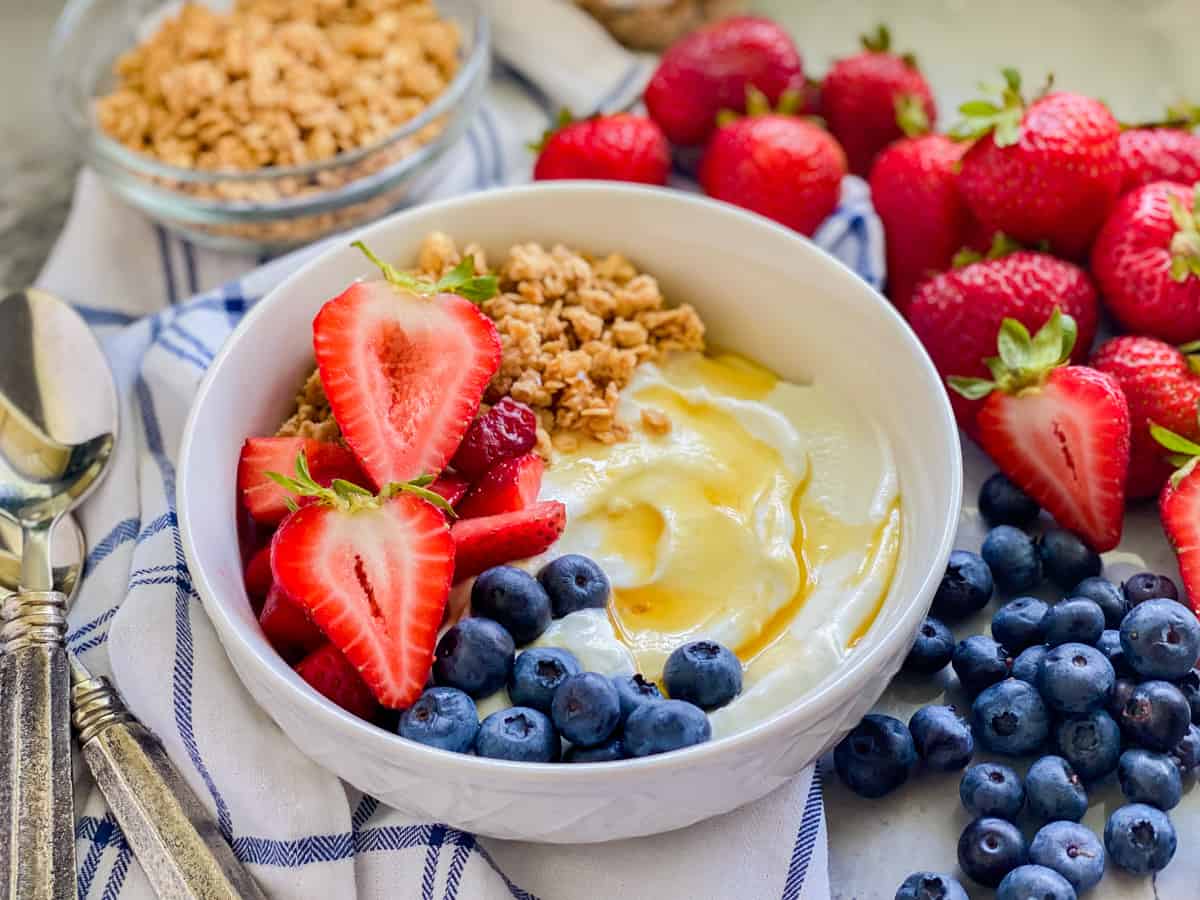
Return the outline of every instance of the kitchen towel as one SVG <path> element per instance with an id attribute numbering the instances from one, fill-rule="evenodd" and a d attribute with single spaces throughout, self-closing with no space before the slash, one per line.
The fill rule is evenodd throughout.
<path id="1" fill-rule="evenodd" d="M 70 616 L 68 647 L 95 671 L 112 675 L 132 709 L 160 736 L 173 760 L 268 894 L 279 899 L 420 898 L 429 900 L 531 898 L 655 900 L 662 897 L 824 900 L 829 896 L 820 780 L 811 769 L 769 797 L 727 815 L 674 833 L 605 845 L 545 846 L 480 838 L 438 823 L 416 822 L 345 785 L 309 761 L 240 687 L 192 586 L 182 554 L 175 509 L 175 458 L 189 403 L 211 359 L 250 305 L 322 248 L 318 245 L 272 261 L 205 250 L 164 230 L 117 200 L 89 170 L 80 176 L 69 221 L 38 282 L 76 305 L 101 336 L 117 377 L 123 422 L 112 472 L 79 516 L 89 542 L 85 580 Z M 654 61 L 628 54 L 574 7 L 551 0 L 491 0 L 497 61 L 485 103 L 427 200 L 529 179 L 532 158 L 525 144 L 538 136 L 562 105 L 586 112 L 634 105 Z M 81 771 L 77 774 L 79 898 L 150 900 L 152 892 L 103 800 Z M 862 181 L 848 177 L 839 209 L 815 239 L 878 288 L 883 279 L 882 234 Z M 675 187 L 695 189 L 681 174 Z"/>

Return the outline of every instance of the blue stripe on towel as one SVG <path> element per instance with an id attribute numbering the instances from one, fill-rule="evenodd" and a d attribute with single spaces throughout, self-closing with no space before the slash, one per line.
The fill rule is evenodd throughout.
<path id="1" fill-rule="evenodd" d="M 818 766 L 814 771 L 789 865 L 781 900 L 797 900 L 804 885 L 823 817 L 823 794 L 820 770 Z"/>

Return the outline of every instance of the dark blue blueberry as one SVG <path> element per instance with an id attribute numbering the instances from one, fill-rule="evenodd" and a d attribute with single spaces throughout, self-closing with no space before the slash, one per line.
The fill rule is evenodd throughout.
<path id="1" fill-rule="evenodd" d="M 505 685 L 513 665 L 515 650 L 513 638 L 503 626 L 493 620 L 479 617 L 470 617 L 460 621 L 447 630 L 436 646 L 433 674 L 437 684 L 455 687 L 476 698 L 487 697 Z"/>
<path id="2" fill-rule="evenodd" d="M 400 736 L 413 741 L 445 750 L 463 753 L 472 748 L 479 726 L 478 714 L 473 700 L 464 691 L 448 687 L 433 687 L 425 690 L 412 706 L 402 712 L 399 719 L 397 730 Z"/>
<path id="3" fill-rule="evenodd" d="M 1124 870 L 1137 874 L 1146 874 L 1159 871 L 1167 866 L 1175 854 L 1177 843 L 1175 830 L 1166 813 L 1146 804 L 1131 804 L 1116 809 L 1109 818 L 1104 831 L 1104 843 L 1112 862 Z"/>
<path id="4" fill-rule="evenodd" d="M 1121 732 L 1115 721 L 1106 711 L 1096 710 L 1081 716 L 1071 717 L 1060 722 L 1055 730 L 1055 741 L 1059 754 L 1067 760 L 1078 775 L 1087 783 L 1094 782 L 1115 770 L 1121 750 Z"/>
<path id="5" fill-rule="evenodd" d="M 593 747 L 584 747 L 572 744 L 563 755 L 563 761 L 569 763 L 606 762 L 615 761 L 629 758 L 622 737 L 614 737 L 603 743 Z"/>
<path id="6" fill-rule="evenodd" d="M 975 738 L 983 748 L 995 753 L 1016 756 L 1032 754 L 1042 746 L 1048 736 L 1050 728 L 1050 715 L 1042 699 L 1034 688 L 1025 682 L 1010 678 L 986 689 L 975 699 L 972 709 L 972 721 Z"/>
<path id="7" fill-rule="evenodd" d="M 1026 863 L 1027 857 L 1027 845 L 1019 829 L 1007 820 L 991 817 L 983 817 L 975 820 L 968 824 L 960 836 L 957 847 L 957 854 L 960 867 L 972 880 L 989 887 L 996 887 L 1010 871 Z"/>
<path id="8" fill-rule="evenodd" d="M 931 674 L 941 670 L 950 662 L 955 645 L 955 639 L 948 626 L 936 618 L 927 617 L 919 628 L 915 641 L 904 663 L 904 670 L 921 674 Z"/>
<path id="9" fill-rule="evenodd" d="M 1058 820 L 1080 821 L 1088 809 L 1088 796 L 1081 780 L 1067 761 L 1060 756 L 1044 756 L 1035 761 L 1028 770 L 1025 780 L 1027 806 L 1033 816 L 1043 822 Z"/>
<path id="10" fill-rule="evenodd" d="M 1138 681 L 1133 678 L 1118 675 L 1106 706 L 1107 710 L 1114 719 L 1119 722 L 1123 713 L 1124 707 L 1133 691 L 1138 686 Z"/>
<path id="11" fill-rule="evenodd" d="M 1103 877 L 1105 866 L 1105 853 L 1099 838 L 1089 829 L 1075 822 L 1055 821 L 1043 826 L 1035 835 L 1029 846 L 1029 862 L 1052 869 L 1064 877 L 1078 893 L 1082 894 L 1098 884 Z"/>
<path id="12" fill-rule="evenodd" d="M 663 672 L 663 682 L 669 697 L 686 701 L 706 710 L 716 709 L 728 703 L 742 690 L 742 668 L 740 660 L 727 648 L 715 641 L 701 640 L 685 644 L 675 649 L 667 659 Z"/>
<path id="13" fill-rule="evenodd" d="M 711 725 L 704 711 L 689 703 L 678 700 L 665 700 L 659 703 L 646 704 L 634 711 L 625 723 L 624 738 L 625 747 L 630 756 L 640 757 L 672 751 L 709 741 L 711 734 Z"/>
<path id="14" fill-rule="evenodd" d="M 959 794 L 962 806 L 975 817 L 997 817 L 1014 821 L 1025 801 L 1025 791 L 1021 780 L 1015 771 L 1006 766 L 994 763 L 977 763 L 967 769 L 960 783 Z"/>
<path id="15" fill-rule="evenodd" d="M 564 649 L 547 647 L 532 647 L 517 655 L 508 683 L 509 696 L 514 705 L 531 707 L 549 715 L 554 694 L 558 687 L 569 677 L 582 672 L 582 667 L 574 655 Z"/>
<path id="16" fill-rule="evenodd" d="M 1099 606 L 1093 601 L 1083 598 L 1070 598 L 1061 601 L 1050 608 L 1043 623 L 1046 643 L 1052 646 L 1068 643 L 1094 644 L 1102 634 L 1105 622 L 1104 615 Z"/>
<path id="17" fill-rule="evenodd" d="M 1122 754 L 1119 761 L 1117 772 L 1122 792 L 1130 802 L 1149 804 L 1165 811 L 1174 807 L 1180 802 L 1182 795 L 1182 778 L 1178 763 L 1170 756 L 1133 747 Z"/>
<path id="18" fill-rule="evenodd" d="M 979 511 L 989 526 L 1007 525 L 1023 528 L 1030 526 L 1037 520 L 1041 508 L 1036 502 L 1002 473 L 997 472 L 988 478 L 981 487 L 978 500 Z"/>
<path id="19" fill-rule="evenodd" d="M 517 646 L 522 646 L 534 640 L 544 632 L 551 622 L 550 600 L 545 590 L 531 574 L 515 567 L 504 565 L 486 570 L 476 578 L 471 591 L 471 607 L 473 615 L 497 621 L 508 630 Z"/>
<path id="20" fill-rule="evenodd" d="M 986 688 L 1008 677 L 1011 671 L 1012 659 L 1007 649 L 993 639 L 983 635 L 972 635 L 956 645 L 952 659 L 952 665 L 964 690 L 973 697 Z"/>
<path id="21" fill-rule="evenodd" d="M 1172 757 L 1182 773 L 1187 774 L 1200 767 L 1200 726 L 1192 724 L 1184 737 L 1171 752 Z"/>
<path id="22" fill-rule="evenodd" d="M 989 567 L 979 555 L 964 550 L 955 550 L 950 554 L 946 571 L 932 601 L 931 614 L 945 622 L 958 622 L 984 608 L 991 599 L 994 589 L 993 574 Z"/>
<path id="23" fill-rule="evenodd" d="M 1143 572 L 1132 576 L 1122 584 L 1122 590 L 1125 596 L 1128 608 L 1132 608 L 1149 599 L 1164 599 L 1179 600 L 1178 589 L 1173 580 L 1167 576 L 1148 572 Z"/>
<path id="24" fill-rule="evenodd" d="M 1172 750 L 1184 737 L 1191 723 L 1191 710 L 1188 702 L 1179 689 L 1169 682 L 1153 680 L 1142 682 L 1132 691 L 1122 711 L 1120 722 L 1122 729 L 1132 742 L 1145 748 L 1165 752 Z"/>
<path id="25" fill-rule="evenodd" d="M 1036 686 L 1049 706 L 1060 713 L 1079 714 L 1103 707 L 1115 683 L 1115 672 L 1107 658 L 1096 648 L 1080 643 L 1064 643 L 1049 650 L 1042 664 Z"/>
<path id="26" fill-rule="evenodd" d="M 1129 665 L 1144 678 L 1171 680 L 1182 678 L 1190 672 L 1200 656 L 1200 623 L 1191 611 L 1176 601 L 1164 599 L 1150 599 L 1134 607 L 1123 620 L 1120 630 L 1123 649 Z"/>
<path id="27" fill-rule="evenodd" d="M 1023 650 L 1013 663 L 1011 673 L 1012 677 L 1035 685 L 1042 663 L 1049 650 L 1045 644 L 1038 644 Z"/>
<path id="28" fill-rule="evenodd" d="M 998 609 L 992 618 L 991 629 L 993 638 L 1015 655 L 1030 646 L 1044 642 L 1043 621 L 1050 606 L 1036 597 L 1018 597 Z"/>
<path id="29" fill-rule="evenodd" d="M 1101 557 L 1071 532 L 1058 528 L 1048 528 L 1038 541 L 1038 549 L 1044 575 L 1060 588 L 1066 590 L 1087 578 L 1100 575 L 1102 566 Z"/>
<path id="30" fill-rule="evenodd" d="M 1128 609 L 1127 599 L 1121 589 L 1103 577 L 1095 576 L 1084 579 L 1069 592 L 1068 596 L 1090 599 L 1097 603 L 1104 613 L 1106 628 L 1117 629 Z"/>
<path id="31" fill-rule="evenodd" d="M 1095 647 L 1108 659 L 1115 672 L 1119 675 L 1123 673 L 1127 674 L 1132 672 L 1125 658 L 1124 651 L 1121 643 L 1119 631 L 1114 629 L 1105 629 L 1095 643 Z"/>
<path id="32" fill-rule="evenodd" d="M 915 872 L 907 877 L 895 894 L 895 900 L 969 900 L 969 896 L 959 882 L 948 874 L 929 872 Z"/>
<path id="33" fill-rule="evenodd" d="M 996 900 L 1077 900 L 1076 892 L 1069 882 L 1055 871 L 1044 866 L 1027 864 L 1010 871 L 1001 882 L 996 893 Z"/>
<path id="34" fill-rule="evenodd" d="M 657 685 L 644 679 L 641 674 L 635 674 L 631 676 L 614 676 L 612 680 L 617 692 L 620 704 L 620 721 L 622 725 L 634 710 L 648 703 L 660 702 L 664 699 Z"/>
<path id="35" fill-rule="evenodd" d="M 906 781 L 917 762 L 917 753 L 910 731 L 904 723 L 892 717 L 878 714 L 869 714 L 839 742 L 834 751 L 835 768 L 842 781 L 854 792 L 868 798 L 881 797 L 894 790 Z"/>
<path id="36" fill-rule="evenodd" d="M 1034 589 L 1041 580 L 1041 564 L 1037 549 L 1032 538 L 1024 532 L 1011 526 L 1001 525 L 992 529 L 986 536 L 981 549 L 981 555 L 990 570 L 997 586 L 1005 593 L 1014 594 L 1025 592 Z"/>
<path id="37" fill-rule="evenodd" d="M 554 693 L 551 706 L 551 717 L 560 734 L 573 744 L 592 746 L 605 742 L 612 736 L 620 721 L 620 700 L 615 687 L 608 677 L 592 672 L 586 672 L 567 676 Z"/>
<path id="38" fill-rule="evenodd" d="M 475 742 L 475 751 L 479 756 L 498 759 L 528 762 L 557 762 L 560 756 L 561 748 L 560 739 L 551 721 L 545 714 L 527 707 L 512 707 L 493 713 L 486 717 L 480 725 Z"/>
<path id="39" fill-rule="evenodd" d="M 974 741 L 970 727 L 958 714 L 953 706 L 930 705 L 917 710 L 910 719 L 909 728 L 918 754 L 930 770 L 943 772 L 960 770 L 969 762 L 974 751 Z"/>
<path id="40" fill-rule="evenodd" d="M 590 558 L 577 554 L 570 554 L 558 558 L 545 565 L 539 572 L 537 578 L 549 596 L 554 619 L 559 618 L 582 609 L 595 608 L 601 609 L 606 608 L 611 591 L 609 580 L 601 568 Z"/>
<path id="41" fill-rule="evenodd" d="M 1194 669 L 1178 680 L 1177 685 L 1188 701 L 1192 711 L 1192 724 L 1200 724 L 1200 670 Z"/>

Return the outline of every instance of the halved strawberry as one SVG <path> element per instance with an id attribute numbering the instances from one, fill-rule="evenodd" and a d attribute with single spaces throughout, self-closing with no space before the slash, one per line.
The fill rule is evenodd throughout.
<path id="1" fill-rule="evenodd" d="M 543 460 L 534 452 L 520 457 L 502 461 L 489 470 L 471 489 L 457 510 L 458 514 L 465 518 L 488 516 L 524 509 L 536 500 L 541 484 L 544 468 Z"/>
<path id="2" fill-rule="evenodd" d="M 325 636 L 301 608 L 276 584 L 272 584 L 268 591 L 259 616 L 260 625 L 270 644 L 288 662 L 301 658 L 325 642 Z"/>
<path id="3" fill-rule="evenodd" d="M 1025 326 L 1013 319 L 1004 319 L 998 341 L 1000 356 L 986 360 L 995 381 L 975 378 L 950 378 L 951 386 L 971 399 L 987 398 L 976 420 L 981 444 L 1002 471 L 1052 515 L 1063 528 L 1073 531 L 1098 552 L 1110 550 L 1119 543 L 1123 525 L 1125 485 L 1130 453 L 1130 419 L 1126 400 L 1114 378 L 1088 367 L 1065 365 L 1075 342 L 1075 323 L 1057 310 L 1032 340 Z"/>
<path id="4" fill-rule="evenodd" d="M 257 550 L 246 564 L 244 572 L 244 579 L 247 595 L 256 613 L 260 612 L 266 597 L 273 583 L 270 562 L 270 544 Z"/>
<path id="5" fill-rule="evenodd" d="M 1200 444 L 1151 422 L 1150 429 L 1153 437 L 1172 454 L 1171 461 L 1180 467 L 1169 479 L 1159 495 L 1159 509 L 1161 525 L 1176 555 L 1188 602 L 1193 612 L 1200 616 Z"/>
<path id="6" fill-rule="evenodd" d="M 471 519 L 461 519 L 453 524 L 451 531 L 455 547 L 454 581 L 458 582 L 494 566 L 537 555 L 549 548 L 561 534 L 566 524 L 566 508 L 559 501 L 542 501 L 518 511 Z"/>
<path id="7" fill-rule="evenodd" d="M 378 712 L 378 705 L 374 697 L 356 669 L 336 647 L 326 642 L 295 665 L 295 671 L 318 692 L 344 709 L 366 720 L 372 720 Z"/>
<path id="8" fill-rule="evenodd" d="M 318 483 L 327 486 L 335 477 L 356 483 L 364 482 L 365 478 L 353 454 L 348 450 L 336 444 L 298 437 L 253 437 L 244 442 L 238 463 L 237 476 L 238 491 L 244 506 L 256 522 L 273 525 L 281 521 L 289 511 L 287 503 L 288 491 L 270 479 L 266 473 L 271 471 L 286 472 L 291 470 L 297 455 L 301 452 L 305 453 L 312 476 Z"/>
<path id="9" fill-rule="evenodd" d="M 463 476 L 452 472 L 443 472 L 429 485 L 429 489 L 443 497 L 452 507 L 456 507 L 470 489 L 471 484 L 469 480 Z"/>

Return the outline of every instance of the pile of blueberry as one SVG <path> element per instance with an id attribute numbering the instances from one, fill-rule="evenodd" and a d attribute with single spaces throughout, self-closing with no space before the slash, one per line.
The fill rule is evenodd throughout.
<path id="1" fill-rule="evenodd" d="M 904 667 L 909 673 L 934 674 L 950 665 L 971 705 L 968 719 L 951 706 L 927 706 L 915 712 L 908 724 L 889 716 L 869 714 L 834 750 L 835 770 L 853 792 L 880 798 L 903 784 L 920 762 L 930 771 L 949 772 L 966 768 L 978 748 L 997 757 L 1035 757 L 1024 778 L 1008 766 L 986 761 L 967 767 L 960 783 L 960 801 L 973 818 L 958 842 L 958 865 L 973 881 L 997 889 L 996 900 L 1073 900 L 1101 881 L 1107 860 L 1128 872 L 1144 874 L 1162 870 L 1175 854 L 1177 837 L 1167 812 L 1181 801 L 1183 779 L 1200 768 L 1200 622 L 1178 599 L 1176 584 L 1165 576 L 1141 572 L 1119 586 L 1101 577 L 1101 558 L 1070 533 L 1051 527 L 1036 539 L 1025 531 L 1038 518 L 1039 507 L 1000 474 L 984 484 L 978 506 L 991 527 L 979 554 L 955 551 Z M 951 875 L 917 871 L 900 886 L 896 900 L 967 900 L 965 889 Z M 1102 840 L 1080 823 L 1096 785 L 1114 775 L 1128 803 L 1109 815 Z M 1013 598 L 993 614 L 990 637 L 977 634 L 957 642 L 947 624 L 964 620 L 987 606 L 997 588 Z M 1052 604 L 1025 594 L 1046 580 L 1063 591 L 1063 598 Z M 1029 842 L 1016 823 L 1021 812 L 1038 829 Z"/>
<path id="2" fill-rule="evenodd" d="M 602 569 L 590 558 L 572 554 L 550 561 L 536 576 L 512 566 L 498 566 L 479 574 L 471 590 L 472 615 L 449 628 L 436 646 L 432 685 L 399 719 L 398 732 L 402 737 L 441 749 L 499 759 L 530 762 L 604 762 L 667 752 L 708 741 L 712 732 L 706 711 L 724 706 L 742 690 L 742 666 L 733 652 L 713 641 L 695 641 L 676 648 L 666 662 L 662 680 L 671 699 L 664 698 L 658 687 L 638 674 L 612 677 L 584 670 L 576 657 L 565 649 L 539 646 L 516 651 L 541 636 L 553 620 L 583 609 L 606 607 L 611 587 Z M 505 687 L 514 705 L 479 720 L 475 700 L 488 697 Z M 564 738 L 570 746 L 562 752 Z"/>

